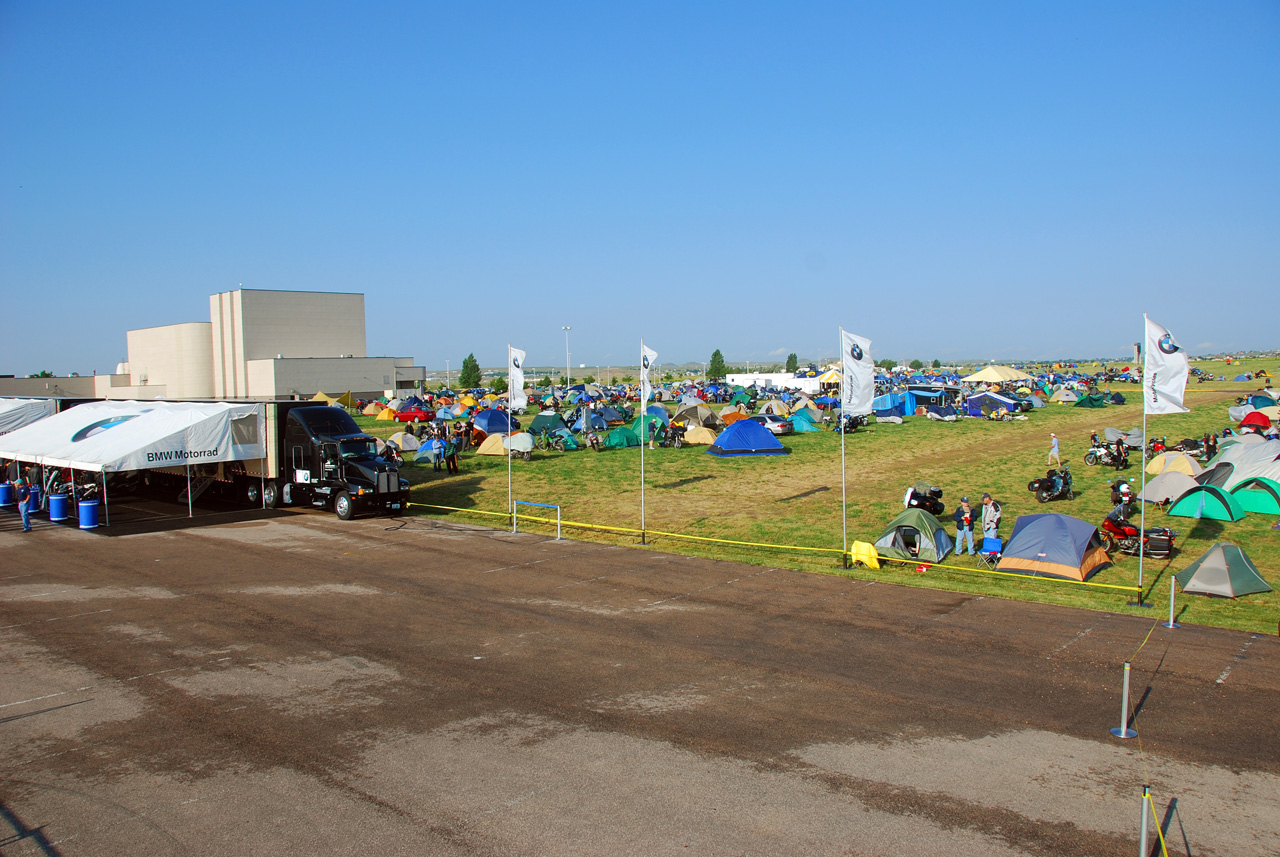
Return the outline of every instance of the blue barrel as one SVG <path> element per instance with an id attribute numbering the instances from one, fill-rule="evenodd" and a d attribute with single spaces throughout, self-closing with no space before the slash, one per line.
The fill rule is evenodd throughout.
<path id="1" fill-rule="evenodd" d="M 97 528 L 99 521 L 99 500 L 83 500 L 78 503 L 79 528 L 83 530 Z"/>
<path id="2" fill-rule="evenodd" d="M 13 484 L 8 482 L 0 483 L 0 507 L 6 507 L 16 505 L 16 492 Z"/>
<path id="3" fill-rule="evenodd" d="M 28 507 L 30 511 L 34 512 L 38 510 L 40 506 L 41 496 L 41 489 L 39 485 L 33 483 L 29 486 L 30 490 L 30 496 L 31 498 Z"/>
<path id="4" fill-rule="evenodd" d="M 58 522 L 67 520 L 69 512 L 68 498 L 66 494 L 50 494 L 48 497 L 48 513 L 50 521 Z"/>

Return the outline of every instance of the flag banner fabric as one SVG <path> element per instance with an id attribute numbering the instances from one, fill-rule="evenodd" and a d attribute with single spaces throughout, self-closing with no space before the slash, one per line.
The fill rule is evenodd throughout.
<path id="1" fill-rule="evenodd" d="M 512 412 L 524 409 L 528 403 L 528 398 L 524 390 L 524 367 L 526 352 L 509 346 L 508 389 L 509 407 Z"/>
<path id="2" fill-rule="evenodd" d="M 641 344 L 641 367 L 640 371 L 641 385 L 641 403 L 646 403 L 650 400 L 652 393 L 650 377 L 650 368 L 656 365 L 658 355 L 657 352 Z"/>
<path id="3" fill-rule="evenodd" d="M 1189 410 L 1183 403 L 1189 372 L 1189 359 L 1169 330 L 1144 316 L 1145 328 L 1143 384 L 1145 414 L 1162 414 L 1185 413 Z"/>
<path id="4" fill-rule="evenodd" d="M 855 416 L 871 414 L 874 396 L 874 381 L 875 369 L 870 352 L 871 340 L 841 329 L 842 376 L 841 385 L 841 401 L 842 415 Z"/>

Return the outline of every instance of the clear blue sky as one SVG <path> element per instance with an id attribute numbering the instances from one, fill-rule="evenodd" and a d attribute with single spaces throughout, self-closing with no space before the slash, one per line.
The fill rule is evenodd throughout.
<path id="1" fill-rule="evenodd" d="M 1280 346 L 1280 3 L 1185 3 L 447 3 L 60 3 L 0 1 L 0 267 L 5 327 L 0 372 L 111 370 L 125 354 L 125 329 L 208 319 L 207 295 L 236 287 L 364 291 L 370 354 L 409 356 L 432 368 L 474 352 L 483 365 L 501 364 L 509 340 L 538 364 L 564 361 L 563 325 L 572 325 L 573 363 L 635 363 L 641 335 L 666 361 L 702 360 L 719 347 L 730 362 L 835 354 L 838 324 L 874 339 L 876 356 L 1037 358 L 1120 353 L 1140 337 L 1144 310 L 1194 350 Z"/>

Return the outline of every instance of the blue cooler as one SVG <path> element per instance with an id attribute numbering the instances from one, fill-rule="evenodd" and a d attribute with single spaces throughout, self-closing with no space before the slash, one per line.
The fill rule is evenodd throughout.
<path id="1" fill-rule="evenodd" d="M 65 521 L 68 517 L 69 513 L 69 506 L 67 494 L 50 494 L 48 497 L 48 512 L 49 520 L 55 522 Z"/>
<path id="2" fill-rule="evenodd" d="M 0 484 L 0 507 L 7 507 L 16 505 L 16 492 L 13 484 L 8 482 L 4 482 Z"/>
<path id="3" fill-rule="evenodd" d="M 99 500 L 83 500 L 78 503 L 79 528 L 83 530 L 97 528 L 99 520 Z"/>

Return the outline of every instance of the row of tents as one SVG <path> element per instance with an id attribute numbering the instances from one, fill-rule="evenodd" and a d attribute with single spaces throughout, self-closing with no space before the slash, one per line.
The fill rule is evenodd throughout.
<path id="1" fill-rule="evenodd" d="M 1111 562 L 1096 526 L 1074 517 L 1055 512 L 1020 516 L 1001 552 L 996 570 L 1008 573 L 1071 580 L 1083 582 Z M 1215 544 L 1203 555 L 1175 576 L 1184 592 L 1226 597 L 1234 597 L 1273 591 L 1240 546 L 1225 542 Z M 878 564 L 878 558 L 933 564 L 941 563 L 954 548 L 948 529 L 934 516 L 923 509 L 910 508 L 895 517 L 874 544 L 874 552 L 857 552 L 860 561 Z"/>

